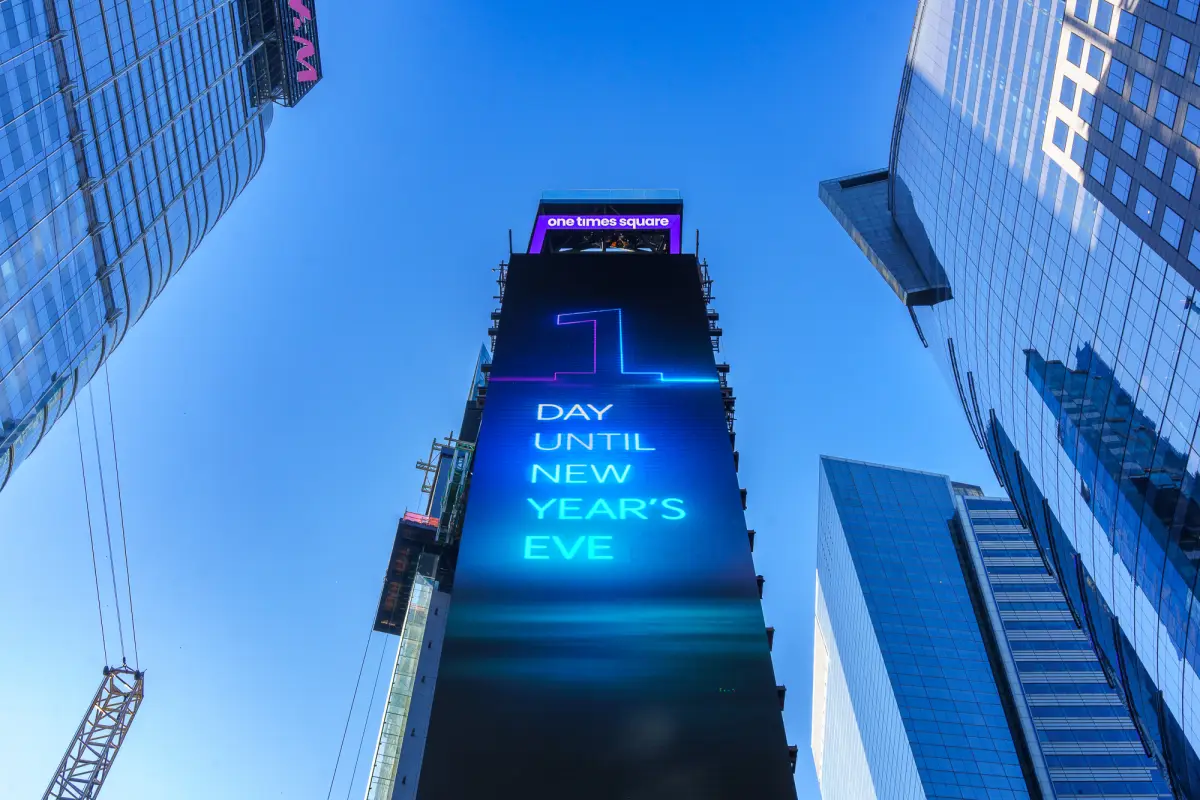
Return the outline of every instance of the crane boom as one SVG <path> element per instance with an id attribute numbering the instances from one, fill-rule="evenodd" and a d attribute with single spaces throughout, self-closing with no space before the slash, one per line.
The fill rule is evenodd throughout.
<path id="1" fill-rule="evenodd" d="M 94 800 L 98 795 L 144 697 L 144 672 L 125 667 L 104 667 L 104 677 L 94 698 L 44 795 L 42 800 Z"/>

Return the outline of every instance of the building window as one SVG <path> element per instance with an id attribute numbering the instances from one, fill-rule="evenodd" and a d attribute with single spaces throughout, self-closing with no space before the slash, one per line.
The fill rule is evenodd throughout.
<path id="1" fill-rule="evenodd" d="M 1090 171 L 1091 176 L 1102 185 L 1106 183 L 1109 163 L 1108 157 L 1098 150 L 1093 150 L 1092 161 Z"/>
<path id="2" fill-rule="evenodd" d="M 1062 83 L 1060 93 L 1060 102 L 1069 109 L 1073 110 L 1078 86 L 1075 81 L 1064 75 L 1062 79 Z"/>
<path id="3" fill-rule="evenodd" d="M 1188 104 L 1185 116 L 1185 120 L 1182 132 L 1185 138 L 1194 144 L 1200 145 L 1200 109 Z"/>
<path id="4" fill-rule="evenodd" d="M 1195 231 L 1193 235 L 1191 246 L 1188 256 L 1188 260 L 1194 265 L 1200 267 L 1200 231 Z"/>
<path id="5" fill-rule="evenodd" d="M 1175 248 L 1178 248 L 1181 240 L 1183 229 L 1183 219 L 1169 207 L 1165 207 L 1162 222 L 1160 228 L 1160 232 L 1163 238 Z"/>
<path id="6" fill-rule="evenodd" d="M 1123 94 L 1128 70 L 1126 63 L 1112 58 L 1107 84 L 1110 89 L 1118 94 Z"/>
<path id="7" fill-rule="evenodd" d="M 1133 77 L 1130 100 L 1134 105 L 1143 110 L 1148 110 L 1150 92 L 1152 87 L 1152 83 L 1150 79 L 1139 72 L 1135 72 Z"/>
<path id="8" fill-rule="evenodd" d="M 1153 61 L 1157 61 L 1162 35 L 1162 29 L 1148 23 L 1144 23 L 1143 27 L 1142 36 L 1139 48 L 1140 53 Z"/>
<path id="9" fill-rule="evenodd" d="M 1076 163 L 1079 167 L 1083 167 L 1085 162 L 1087 150 L 1087 141 L 1080 133 L 1075 133 L 1072 140 L 1070 156 L 1071 160 Z"/>
<path id="10" fill-rule="evenodd" d="M 1091 124 L 1095 114 L 1095 96 L 1083 89 L 1080 93 L 1079 115 L 1086 123 Z"/>
<path id="11" fill-rule="evenodd" d="M 1106 137 L 1111 140 L 1115 139 L 1116 124 L 1118 119 L 1117 112 L 1111 107 L 1106 104 L 1102 105 L 1099 127 L 1100 132 Z"/>
<path id="12" fill-rule="evenodd" d="M 1172 187 L 1186 199 L 1191 199 L 1196 173 L 1196 168 L 1182 157 L 1177 157 L 1174 166 L 1171 182 Z"/>
<path id="13" fill-rule="evenodd" d="M 1136 24 L 1136 17 L 1128 11 L 1120 10 L 1118 28 L 1116 37 L 1118 41 L 1128 46 L 1132 46 L 1134 41 L 1134 35 Z"/>
<path id="14" fill-rule="evenodd" d="M 1172 36 L 1169 42 L 1167 55 L 1165 62 L 1166 67 L 1181 76 L 1185 74 L 1186 66 L 1190 51 L 1190 45 L 1187 41 L 1176 36 Z"/>
<path id="15" fill-rule="evenodd" d="M 1091 0 L 1075 0 L 1074 16 L 1079 19 L 1085 22 L 1089 21 L 1091 6 Z"/>
<path id="16" fill-rule="evenodd" d="M 1180 0 L 1177 9 L 1177 14 L 1193 22 L 1197 21 L 1197 13 L 1200 8 L 1200 2 L 1197 0 Z"/>
<path id="17" fill-rule="evenodd" d="M 1166 159 L 1168 151 L 1164 145 L 1156 139 L 1150 138 L 1147 145 L 1146 164 L 1147 168 L 1159 178 L 1163 177 Z"/>
<path id="18" fill-rule="evenodd" d="M 1152 222 L 1157 202 L 1157 197 L 1144 186 L 1140 186 L 1138 192 L 1134 210 L 1136 215 L 1149 226 Z"/>
<path id="19" fill-rule="evenodd" d="M 1110 35 L 1114 9 L 1113 4 L 1105 0 L 1099 0 L 1097 7 L 1095 22 L 1093 23 L 1095 27 L 1106 35 Z"/>
<path id="20" fill-rule="evenodd" d="M 1105 51 L 1094 45 L 1089 45 L 1086 72 L 1093 77 L 1099 79 L 1102 75 L 1105 55 Z"/>
<path id="21" fill-rule="evenodd" d="M 1064 121 L 1056 118 L 1052 139 L 1055 146 L 1064 151 L 1066 150 L 1068 135 L 1068 128 Z"/>
<path id="22" fill-rule="evenodd" d="M 1084 40 L 1076 34 L 1071 33 L 1068 39 L 1067 58 L 1069 62 L 1077 66 L 1081 66 L 1082 62 Z"/>
<path id="23" fill-rule="evenodd" d="M 1127 203 L 1131 186 L 1131 178 L 1125 171 L 1119 167 L 1114 167 L 1114 175 L 1112 187 L 1112 194 L 1123 204 Z"/>
<path id="24" fill-rule="evenodd" d="M 1173 129 L 1176 119 L 1179 102 L 1179 97 L 1165 88 L 1160 87 L 1155 112 L 1155 118 L 1169 128 Z"/>
<path id="25" fill-rule="evenodd" d="M 1136 159 L 1141 140 L 1142 130 L 1130 120 L 1125 120 L 1123 128 L 1122 139 L 1120 145 L 1122 150 Z"/>

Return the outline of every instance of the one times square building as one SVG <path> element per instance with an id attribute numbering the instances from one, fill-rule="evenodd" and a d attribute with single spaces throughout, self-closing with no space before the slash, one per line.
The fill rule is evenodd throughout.
<path id="1" fill-rule="evenodd" d="M 1022 523 L 1034 536 L 1040 558 L 1068 600 L 1073 622 L 1096 648 L 1105 676 L 1129 709 L 1142 747 L 1159 764 L 1177 797 L 1200 797 L 1200 602 L 1196 600 L 1200 531 L 1197 437 L 1200 433 L 1200 307 L 1200 195 L 1194 184 L 1200 161 L 1200 40 L 1196 0 L 922 0 L 918 5 L 886 168 L 821 184 L 820 197 L 907 308 L 916 334 L 937 360 Z M 1092 778 L 1102 780 L 1106 768 L 1097 761 Z"/>
<path id="2" fill-rule="evenodd" d="M 543 800 L 607 798 L 794 799 L 795 748 L 787 745 L 782 722 L 783 687 L 776 685 L 761 604 L 763 579 L 756 576 L 744 513 L 747 493 L 738 484 L 733 392 L 717 356 L 721 334 L 707 266 L 681 248 L 683 201 L 669 190 L 547 193 L 539 206 L 528 247 L 501 264 L 488 348 L 479 356 L 459 434 L 436 442 L 422 468 L 428 506 L 405 514 L 398 526 L 374 627 L 398 637 L 398 649 L 366 793 L 367 800 L 509 797 Z"/>
<path id="3" fill-rule="evenodd" d="M 320 80 L 322 72 L 313 0 L 3 0 L 0 4 L 0 488 L 33 449 L 261 167 L 274 105 L 293 106 Z"/>

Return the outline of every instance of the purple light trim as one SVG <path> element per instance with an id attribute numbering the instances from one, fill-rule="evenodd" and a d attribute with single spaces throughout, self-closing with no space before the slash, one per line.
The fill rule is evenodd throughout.
<path id="1" fill-rule="evenodd" d="M 538 215 L 528 250 L 528 254 L 541 254 L 544 245 L 546 234 L 551 230 L 604 230 L 623 231 L 644 230 L 669 231 L 670 254 L 680 254 L 681 248 L 682 215 L 676 214 L 610 214 L 600 215 L 578 214 L 544 214 Z M 643 220 L 649 219 L 667 219 L 667 225 L 619 225 L 620 221 Z M 603 220 L 612 224 L 577 224 L 582 219 L 595 220 Z M 571 225 L 550 224 L 552 220 L 558 223 L 570 220 L 576 223 Z"/>
<path id="2" fill-rule="evenodd" d="M 618 323 L 618 359 L 619 369 L 622 375 L 632 375 L 657 377 L 660 382 L 669 383 L 719 383 L 719 378 L 668 378 L 661 372 L 630 371 L 625 371 L 623 324 L 623 314 L 621 309 L 602 309 L 592 311 L 563 313 L 556 316 L 556 325 L 565 325 L 591 323 L 593 330 L 593 368 L 590 372 L 574 371 L 555 372 L 553 377 L 519 377 L 491 376 L 489 381 L 512 382 L 556 382 L 561 375 L 596 375 L 598 367 L 598 322 L 595 318 L 571 321 L 564 321 L 563 317 L 612 313 L 616 312 Z"/>

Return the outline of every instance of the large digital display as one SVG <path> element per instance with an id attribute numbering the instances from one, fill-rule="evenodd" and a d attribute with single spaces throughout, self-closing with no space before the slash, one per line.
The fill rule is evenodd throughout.
<path id="1" fill-rule="evenodd" d="M 532 254 L 541 254 L 547 234 L 552 231 L 666 231 L 669 238 L 669 252 L 675 254 L 681 252 L 682 218 L 681 214 L 641 213 L 607 214 L 586 213 L 582 214 L 540 214 L 535 223 L 528 252 Z"/>
<path id="2" fill-rule="evenodd" d="M 418 796 L 422 800 L 519 797 L 528 800 L 675 798 L 795 798 L 786 743 L 695 256 L 623 254 L 513 255 L 484 411 Z"/>

